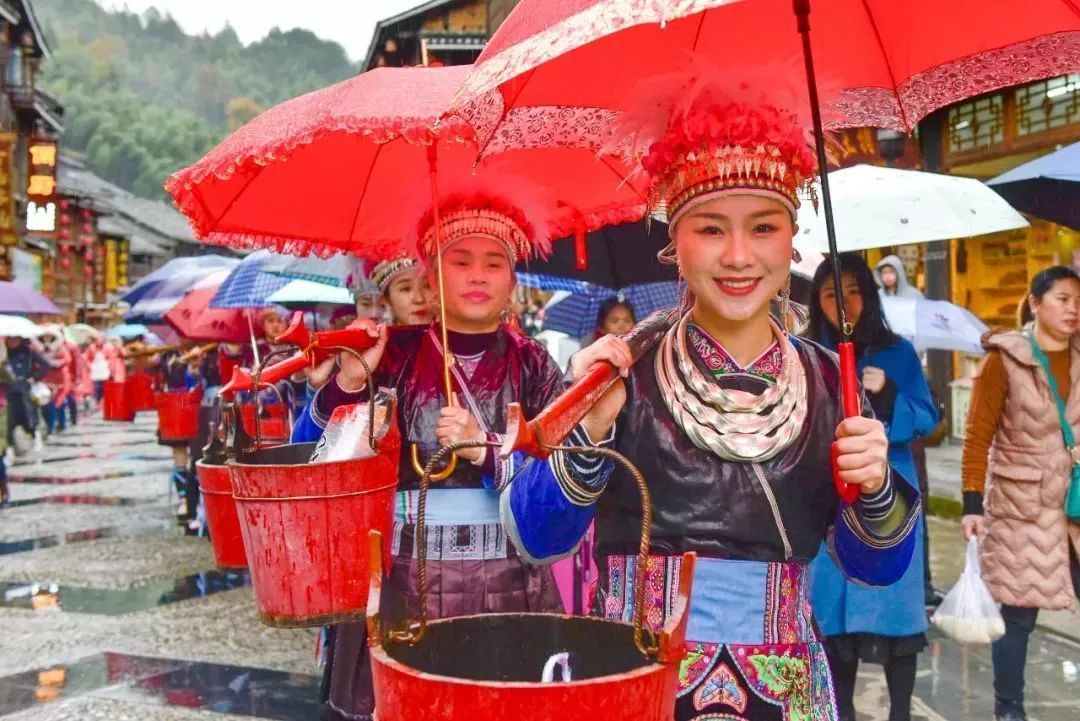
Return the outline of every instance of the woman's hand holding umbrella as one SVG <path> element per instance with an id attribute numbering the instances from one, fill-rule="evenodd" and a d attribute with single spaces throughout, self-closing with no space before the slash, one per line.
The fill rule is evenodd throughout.
<path id="1" fill-rule="evenodd" d="M 464 441 L 485 441 L 485 435 L 477 421 L 468 410 L 462 407 L 455 392 L 451 404 L 441 409 L 436 431 L 438 441 L 441 446 Z M 484 447 L 458 450 L 456 455 L 472 463 L 481 463 L 488 450 Z"/>
<path id="2" fill-rule="evenodd" d="M 885 482 L 888 463 L 888 451 L 889 443 L 883 425 L 880 421 L 860 416 L 853 416 L 843 420 L 838 427 L 836 433 L 836 440 L 833 445 L 835 457 L 835 467 L 839 481 L 860 487 L 863 494 L 873 494 L 880 491 Z"/>

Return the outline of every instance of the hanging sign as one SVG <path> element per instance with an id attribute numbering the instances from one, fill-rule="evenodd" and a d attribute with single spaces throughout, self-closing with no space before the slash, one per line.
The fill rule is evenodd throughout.
<path id="1" fill-rule="evenodd" d="M 15 228 L 14 220 L 15 216 L 13 170 L 13 150 L 17 139 L 15 132 L 0 132 L 0 246 L 14 246 L 18 244 L 18 238 Z"/>
<path id="2" fill-rule="evenodd" d="M 27 217 L 26 222 L 27 230 L 40 233 L 51 233 L 57 230 L 57 183 L 56 179 L 58 148 L 56 141 L 43 138 L 33 138 L 29 144 L 28 153 Z"/>

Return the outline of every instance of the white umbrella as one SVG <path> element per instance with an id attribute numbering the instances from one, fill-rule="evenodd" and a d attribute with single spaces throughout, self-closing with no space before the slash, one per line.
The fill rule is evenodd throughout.
<path id="1" fill-rule="evenodd" d="M 348 289 L 305 280 L 293 280 L 286 285 L 269 296 L 267 300 L 272 303 L 287 306 L 304 306 L 320 304 L 352 305 L 354 301 L 352 296 Z"/>
<path id="2" fill-rule="evenodd" d="M 0 336 L 7 337 L 35 338 L 42 334 L 43 329 L 24 317 L 12 315 L 0 314 Z"/>
<path id="3" fill-rule="evenodd" d="M 988 330 L 987 326 L 969 310 L 946 301 L 912 297 L 887 296 L 882 298 L 883 309 L 888 323 L 894 332 L 906 338 L 914 344 L 917 350 L 950 350 L 982 355 L 984 351 L 981 344 L 982 335 Z"/>
<path id="4" fill-rule="evenodd" d="M 860 165 L 829 173 L 838 245 L 841 252 L 975 236 L 1029 226 L 1028 222 L 997 193 L 978 180 L 933 173 Z M 816 212 L 811 202 L 803 202 L 798 217 L 799 231 L 794 241 L 803 252 L 811 250 L 828 251 L 823 212 Z"/>

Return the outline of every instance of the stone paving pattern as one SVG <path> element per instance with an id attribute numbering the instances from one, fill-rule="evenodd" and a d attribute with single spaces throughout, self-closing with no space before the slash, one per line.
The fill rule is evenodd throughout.
<path id="1" fill-rule="evenodd" d="M 153 444 L 154 418 L 152 413 L 123 428 L 92 417 L 52 441 L 43 454 L 13 467 L 11 475 L 30 481 L 45 478 L 75 480 L 69 484 L 18 482 L 11 484 L 14 501 L 49 498 L 55 501 L 0 510 L 0 541 L 13 541 L 113 527 L 122 535 L 0 555 L 0 583 L 52 582 L 105 592 L 130 589 L 129 602 L 143 610 L 117 615 L 0 606 L 0 721 L 83 721 L 90 719 L 125 721 L 238 721 L 243 718 L 315 721 L 312 703 L 319 683 L 314 660 L 315 630 L 272 630 L 257 621 L 250 586 L 156 606 L 178 578 L 214 569 L 206 539 L 183 537 L 172 521 L 176 499 L 169 496 L 170 449 Z M 980 721 L 991 718 L 989 647 L 962 647 L 935 635 L 929 648 L 921 657 L 913 717 L 921 721 Z M 1044 614 L 1040 620 L 1059 634 L 1036 633 L 1029 668 L 1030 709 L 1032 721 L 1080 720 L 1080 642 L 1080 624 L 1073 616 Z M 929 522 L 935 585 L 946 589 L 959 574 L 965 554 L 957 522 L 933 518 Z M 880 667 L 863 666 L 857 701 L 861 721 L 885 721 L 889 704 Z M 931 486 L 935 494 L 959 497 L 959 450 L 947 447 L 929 450 Z M 61 502 L 77 496 L 127 500 L 135 505 L 113 506 Z M 137 672 L 114 678 L 102 668 L 115 663 L 133 663 Z M 126 474 L 95 481 L 107 473 Z"/>

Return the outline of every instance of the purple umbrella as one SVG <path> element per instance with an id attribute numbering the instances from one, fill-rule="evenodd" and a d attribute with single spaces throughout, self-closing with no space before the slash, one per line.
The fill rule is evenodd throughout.
<path id="1" fill-rule="evenodd" d="M 0 313 L 13 314 L 61 314 L 62 310 L 49 299 L 34 289 L 16 282 L 8 281 L 0 281 Z"/>

